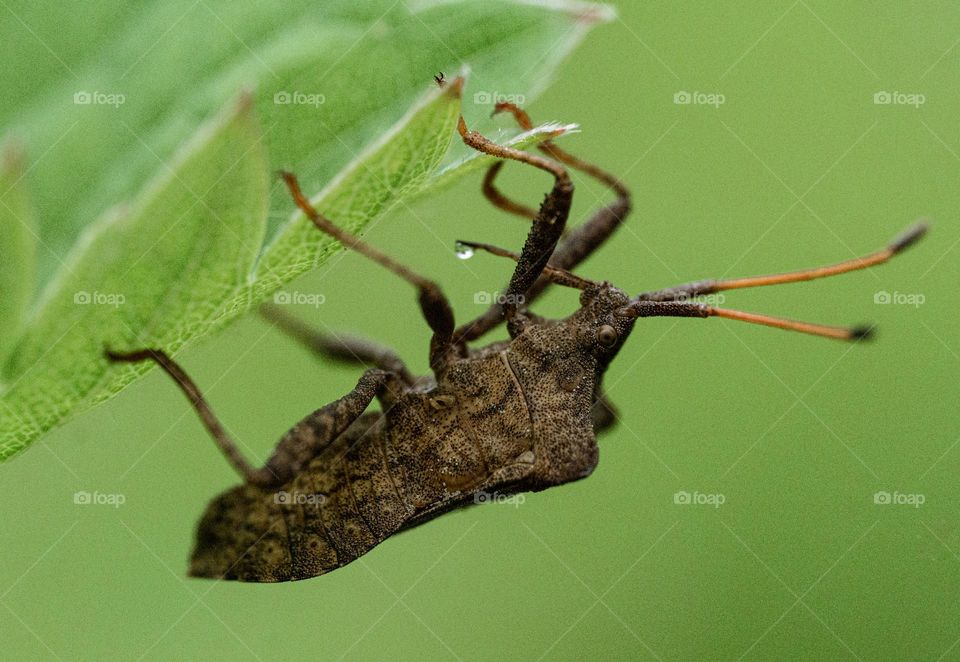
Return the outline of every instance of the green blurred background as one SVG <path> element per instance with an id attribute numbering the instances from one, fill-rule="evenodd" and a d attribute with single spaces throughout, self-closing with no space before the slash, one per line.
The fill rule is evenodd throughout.
<path id="1" fill-rule="evenodd" d="M 874 250 L 920 215 L 935 219 L 931 237 L 888 266 L 817 283 L 730 293 L 725 305 L 822 322 L 878 322 L 878 341 L 855 346 L 729 322 L 657 319 L 642 321 L 607 377 L 608 391 L 621 410 L 621 425 L 601 438 L 601 465 L 587 481 L 528 496 L 520 506 L 490 505 L 452 514 L 387 542 L 355 563 L 321 578 L 282 586 L 188 581 L 184 575 L 196 520 L 210 497 L 237 481 L 180 395 L 158 372 L 56 431 L 0 471 L 3 561 L 0 570 L 0 653 L 8 659 L 591 659 L 960 659 L 960 466 L 958 268 L 960 10 L 952 3 L 786 1 L 733 3 L 618 3 L 619 19 L 597 27 L 559 70 L 552 87 L 528 106 L 535 120 L 579 122 L 583 131 L 562 144 L 622 176 L 636 195 L 628 225 L 580 271 L 635 292 L 703 277 L 742 276 L 827 263 Z M 227 423 L 262 458 L 292 422 L 352 388 L 359 371 L 320 363 L 251 316 L 179 356 Z M 365 233 L 371 242 L 440 281 L 462 320 L 480 311 L 473 295 L 503 286 L 510 265 L 489 256 L 457 261 L 452 250 L 456 237 L 519 247 L 524 225 L 484 204 L 474 176 L 442 194 L 390 215 Z M 425 371 L 427 334 L 410 287 L 355 255 L 345 253 L 288 289 L 325 295 L 324 305 L 296 310 L 318 326 L 361 333 L 396 347 L 416 370 Z M 548 184 L 545 177 L 508 166 L 503 181 L 510 194 L 536 202 Z M 122 507 L 81 507 L 72 502 L 76 490 L 124 494 Z M 583 218 L 607 194 L 581 177 L 574 219 Z M 576 293 L 557 290 L 538 309 L 560 316 L 575 309 Z M 723 496 L 721 507 L 675 504 L 677 491 Z M 720 105 L 674 103 L 677 92 L 723 95 Z M 874 103 L 877 92 L 924 95 L 918 105 Z M 473 104 L 480 71 L 465 93 L 465 115 L 478 121 L 489 107 Z M 875 504 L 877 491 L 917 500 L 923 505 Z"/>

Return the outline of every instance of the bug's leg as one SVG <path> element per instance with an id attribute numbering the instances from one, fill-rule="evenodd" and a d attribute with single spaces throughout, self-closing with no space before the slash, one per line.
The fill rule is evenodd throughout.
<path id="1" fill-rule="evenodd" d="M 504 297 L 503 314 L 508 322 L 515 321 L 519 303 L 525 301 L 527 293 L 541 275 L 563 232 L 569 212 L 574 188 L 566 168 L 556 161 L 492 142 L 477 132 L 469 131 L 461 115 L 458 125 L 458 130 L 465 144 L 479 151 L 501 158 L 519 161 L 541 169 L 553 175 L 555 184 L 544 200 L 536 214 Z M 471 336 L 467 330 L 462 334 L 458 332 L 456 336 L 458 340 L 468 340 Z M 511 335 L 515 335 L 518 329 L 510 328 Z"/>
<path id="2" fill-rule="evenodd" d="M 311 413 L 287 432 L 280 441 L 260 472 L 280 482 L 287 482 L 362 415 L 374 398 L 378 396 L 391 400 L 404 389 L 397 374 L 378 369 L 370 369 L 363 373 L 354 389 L 339 399 Z"/>
<path id="3" fill-rule="evenodd" d="M 299 472 L 301 468 L 337 437 L 364 412 L 374 397 L 385 389 L 399 387 L 396 383 L 399 377 L 383 370 L 373 369 L 364 373 L 354 389 L 350 393 L 310 414 L 285 434 L 263 467 L 255 468 L 243 457 L 233 440 L 218 419 L 195 383 L 180 366 L 162 351 L 153 348 L 124 353 L 107 350 L 106 355 L 110 361 L 120 363 L 133 363 L 151 359 L 171 376 L 190 401 L 208 431 L 229 462 L 250 484 L 265 488 L 276 487 L 287 482 Z"/>
<path id="4" fill-rule="evenodd" d="M 369 340 L 357 337 L 323 333 L 283 310 L 278 306 L 264 303 L 259 310 L 260 314 L 278 329 L 291 337 L 319 357 L 347 364 L 370 366 L 397 373 L 407 386 L 414 384 L 415 379 L 399 356 L 391 349 Z"/>
<path id="5" fill-rule="evenodd" d="M 539 144 L 538 148 L 556 160 L 599 181 L 611 189 L 618 198 L 605 209 L 616 209 L 618 212 L 613 220 L 619 223 L 630 210 L 630 193 L 618 178 L 594 164 L 581 159 L 558 147 L 549 139 Z M 484 196 L 495 206 L 513 214 L 533 218 L 535 211 L 503 195 L 495 185 L 495 180 L 504 164 L 502 160 L 489 167 L 482 188 Z M 527 113 L 517 105 L 509 102 L 498 102 L 495 107 L 493 113 L 509 112 L 523 131 L 533 130 L 534 126 Z M 565 264 L 567 259 L 560 254 L 564 241 L 562 241 L 551 260 L 554 264 L 569 269 L 574 267 L 575 263 Z M 616 223 L 613 228 L 607 228 L 605 232 L 596 233 L 606 238 L 614 230 Z"/>
<path id="6" fill-rule="evenodd" d="M 558 161 L 574 169 L 581 171 L 603 183 L 615 193 L 616 197 L 611 203 L 595 212 L 591 218 L 562 237 L 550 259 L 550 264 L 563 269 L 572 270 L 605 242 L 621 224 L 631 209 L 630 191 L 612 174 L 557 147 L 549 140 L 538 145 L 540 149 Z M 503 308 L 498 302 L 480 316 L 457 329 L 457 336 L 467 340 L 474 340 L 496 327 L 503 320 Z M 505 197 L 494 185 L 494 181 L 502 166 L 502 160 L 489 168 L 484 181 L 484 195 L 499 208 L 519 214 L 523 206 Z M 498 103 L 494 112 L 510 112 L 522 129 L 529 130 L 534 127 L 525 111 L 512 103 Z M 526 295 L 524 303 L 528 306 L 540 296 L 550 283 L 547 278 L 539 278 Z"/>
<path id="7" fill-rule="evenodd" d="M 486 172 L 482 185 L 482 193 L 487 200 L 496 207 L 504 211 L 527 219 L 532 220 L 536 217 L 537 211 L 530 207 L 512 200 L 504 195 L 495 187 L 494 182 L 499 172 L 504 165 L 504 161 L 498 161 L 491 165 Z"/>
<path id="8" fill-rule="evenodd" d="M 298 207 L 314 224 L 318 229 L 334 238 L 347 247 L 357 251 L 417 287 L 419 294 L 419 305 L 426 321 L 433 333 L 430 351 L 430 366 L 436 372 L 440 372 L 452 356 L 462 355 L 462 343 L 454 340 L 454 316 L 450 304 L 436 283 L 420 275 L 363 241 L 357 236 L 338 227 L 318 212 L 304 195 L 295 176 L 288 172 L 280 172 L 282 177 Z"/>
<path id="9" fill-rule="evenodd" d="M 928 229 L 928 223 L 918 222 L 889 243 L 887 247 L 863 257 L 856 258 L 828 266 L 772 275 L 723 280 L 703 280 L 641 294 L 638 298 L 647 301 L 668 301 L 736 289 L 790 283 L 810 280 L 842 274 L 883 264 L 911 246 L 924 236 Z"/>

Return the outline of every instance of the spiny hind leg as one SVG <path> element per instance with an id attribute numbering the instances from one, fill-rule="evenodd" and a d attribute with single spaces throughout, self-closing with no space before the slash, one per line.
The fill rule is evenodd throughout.
<path id="1" fill-rule="evenodd" d="M 281 331 L 321 358 L 351 365 L 360 365 L 379 368 L 386 371 L 397 373 L 406 384 L 413 385 L 415 381 L 402 359 L 390 348 L 363 338 L 321 332 L 273 304 L 263 304 L 259 310 L 261 316 Z"/>
<path id="2" fill-rule="evenodd" d="M 603 209 L 607 215 L 614 211 L 613 220 L 619 223 L 630 210 L 630 193 L 618 178 L 596 165 L 577 157 L 558 147 L 550 140 L 545 140 L 537 146 L 542 151 L 565 165 L 582 172 L 599 181 L 613 191 L 617 197 L 615 201 Z M 510 213 L 531 219 L 536 215 L 536 211 L 503 195 L 495 185 L 495 181 L 504 164 L 502 160 L 489 167 L 483 181 L 482 191 L 485 197 L 495 206 Z M 523 131 L 529 131 L 534 128 L 528 114 L 518 105 L 508 102 L 498 102 L 494 108 L 493 115 L 508 111 Z M 615 229 L 599 223 L 595 216 L 584 224 L 593 227 L 592 236 L 601 236 L 605 239 Z M 550 263 L 572 270 L 576 263 L 567 263 L 568 259 L 555 253 Z M 557 252 L 561 250 L 563 243 L 578 243 L 580 242 L 563 242 L 557 248 Z"/>
<path id="3" fill-rule="evenodd" d="M 514 323 L 522 323 L 522 318 L 517 316 L 518 310 L 525 302 L 529 290 L 541 275 L 562 235 L 569 214 L 574 188 L 566 168 L 559 162 L 494 142 L 477 132 L 469 130 L 461 115 L 458 125 L 458 130 L 464 143 L 473 149 L 503 159 L 510 159 L 531 165 L 554 176 L 554 184 L 537 211 L 504 297 L 505 305 L 495 307 L 497 318 L 501 315 L 507 319 L 510 333 L 514 336 L 521 331 Z M 459 327 L 454 335 L 455 342 L 464 342 L 473 338 L 473 330 L 468 327 Z"/>
<path id="4" fill-rule="evenodd" d="M 114 363 L 133 363 L 151 359 L 171 376 L 190 401 L 207 430 L 228 461 L 250 485 L 266 489 L 278 487 L 292 479 L 306 464 L 331 443 L 364 412 L 375 397 L 389 391 L 398 393 L 405 388 L 398 374 L 372 368 L 364 373 L 353 390 L 339 399 L 313 412 L 293 427 L 281 438 L 272 454 L 263 467 L 255 469 L 241 454 L 235 442 L 218 419 L 195 383 L 181 366 L 160 350 L 145 349 L 124 353 L 107 350 L 106 357 Z"/>
<path id="5" fill-rule="evenodd" d="M 620 180 L 610 173 L 559 148 L 550 141 L 539 144 L 539 149 L 561 163 L 586 174 L 606 185 L 615 193 L 616 197 L 611 203 L 596 211 L 592 217 L 569 233 L 564 232 L 550 259 L 550 264 L 565 270 L 572 270 L 603 244 L 623 222 L 631 208 L 631 194 Z M 495 187 L 495 179 L 505 163 L 501 160 L 489 168 L 484 179 L 483 193 L 490 202 L 499 208 L 519 216 L 530 218 L 531 209 L 506 197 Z M 457 333 L 466 340 L 475 340 L 498 326 L 503 319 L 503 305 L 496 304 L 475 319 L 461 326 Z M 493 113 L 510 112 L 523 130 L 532 130 L 533 125 L 525 111 L 511 103 L 498 103 Z M 528 306 L 539 297 L 552 281 L 542 275 L 527 291 L 524 304 Z"/>

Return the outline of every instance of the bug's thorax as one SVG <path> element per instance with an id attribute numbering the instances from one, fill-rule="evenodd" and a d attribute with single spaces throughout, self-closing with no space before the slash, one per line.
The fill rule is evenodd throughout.
<path id="1" fill-rule="evenodd" d="M 513 338 L 471 352 L 467 357 L 450 363 L 430 387 L 405 394 L 386 412 L 392 463 L 409 488 L 408 500 L 416 510 L 447 499 L 451 494 L 510 489 L 539 489 L 585 477 L 597 464 L 597 450 L 590 410 L 602 373 L 632 327 L 632 320 L 616 320 L 616 311 L 628 301 L 625 294 L 607 285 L 596 291 L 584 293 L 579 311 L 561 321 L 527 317 Z M 596 340 L 606 326 L 614 329 L 615 340 L 606 346 Z"/>

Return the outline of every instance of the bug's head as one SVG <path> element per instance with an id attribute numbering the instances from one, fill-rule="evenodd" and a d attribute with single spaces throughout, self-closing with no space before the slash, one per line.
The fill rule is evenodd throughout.
<path id="1" fill-rule="evenodd" d="M 524 312 L 519 315 L 520 325 L 511 329 L 514 362 L 525 366 L 525 370 L 549 380 L 554 378 L 561 389 L 572 391 L 579 385 L 591 385 L 587 390 L 592 391 L 633 330 L 637 318 L 629 313 L 630 299 L 626 293 L 609 283 L 594 283 L 580 293 L 580 307 L 563 319 L 546 319 Z"/>
<path id="2" fill-rule="evenodd" d="M 598 367 L 605 368 L 618 352 L 634 328 L 636 317 L 630 313 L 630 298 L 624 291 L 607 282 L 592 283 L 582 290 L 580 296 L 580 308 L 573 314 L 561 322 L 562 332 L 576 339 L 579 351 L 590 354 L 596 358 Z"/>
<path id="3" fill-rule="evenodd" d="M 636 319 L 627 312 L 631 300 L 625 292 L 608 283 L 594 283 L 580 292 L 580 305 L 572 314 L 560 319 L 543 318 L 526 310 L 518 311 L 513 322 L 509 323 L 511 338 L 511 364 L 525 384 L 548 384 L 550 393 L 558 394 L 565 391 L 575 397 L 586 397 L 591 400 L 608 366 L 618 353 L 633 329 Z"/>

